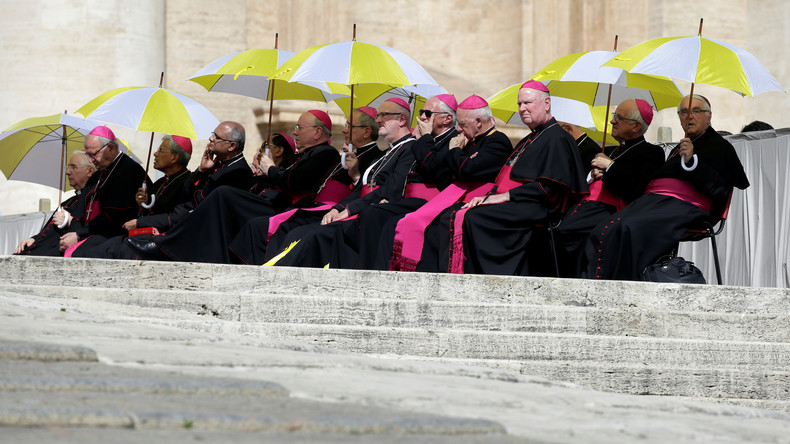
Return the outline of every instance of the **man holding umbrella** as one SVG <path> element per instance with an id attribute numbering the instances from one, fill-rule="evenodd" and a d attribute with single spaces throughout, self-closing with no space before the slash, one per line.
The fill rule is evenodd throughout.
<path id="1" fill-rule="evenodd" d="M 744 189 L 750 186 L 741 163 L 732 145 L 716 132 L 710 125 L 712 111 L 709 101 L 701 95 L 694 94 L 690 103 L 688 97 L 682 99 L 676 110 L 686 135 L 670 153 L 666 161 L 651 178 L 643 195 L 623 209 L 613 214 L 593 229 L 585 248 L 587 266 L 584 277 L 598 279 L 639 280 L 642 270 L 674 247 L 689 227 L 712 217 L 718 217 L 726 206 L 733 187 Z"/>
<path id="2" fill-rule="evenodd" d="M 119 143 L 112 130 L 105 126 L 98 126 L 89 133 L 84 142 L 85 153 L 98 170 L 88 181 L 77 206 L 71 214 L 64 213 L 68 219 L 69 231 L 61 237 L 59 244 L 60 250 L 68 256 L 79 256 L 79 250 L 87 250 L 105 241 L 111 237 L 124 234 L 123 223 L 135 217 L 138 207 L 135 197 L 140 181 L 146 175 L 142 167 L 119 149 Z"/>

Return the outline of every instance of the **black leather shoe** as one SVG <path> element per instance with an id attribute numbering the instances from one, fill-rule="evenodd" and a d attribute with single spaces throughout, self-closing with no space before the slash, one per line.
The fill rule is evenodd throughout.
<path id="1" fill-rule="evenodd" d="M 152 239 L 149 237 L 144 237 L 140 239 L 133 237 L 127 237 L 125 241 L 128 246 L 143 259 L 156 260 L 170 260 Z"/>

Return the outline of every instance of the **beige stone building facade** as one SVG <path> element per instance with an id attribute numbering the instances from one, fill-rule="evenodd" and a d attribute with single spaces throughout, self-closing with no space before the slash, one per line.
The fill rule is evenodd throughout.
<path id="1" fill-rule="evenodd" d="M 0 45 L 4 59 L 0 67 L 0 125 L 3 129 L 24 118 L 75 110 L 104 91 L 123 86 L 157 86 L 160 72 L 165 72 L 165 87 L 190 95 L 208 107 L 221 120 L 238 120 L 248 129 L 248 158 L 261 142 L 268 117 L 268 104 L 252 98 L 208 92 L 187 78 L 212 61 L 224 55 L 244 49 L 273 47 L 275 33 L 279 33 L 279 49 L 296 51 L 321 43 L 351 40 L 353 24 L 357 23 L 357 40 L 398 48 L 424 66 L 441 85 L 461 99 L 473 93 L 486 97 L 507 86 L 526 80 L 544 65 L 561 56 L 579 51 L 612 50 L 615 35 L 619 35 L 619 51 L 656 36 L 696 35 L 700 17 L 706 19 L 702 35 L 744 48 L 761 60 L 785 89 L 790 85 L 786 23 L 790 22 L 790 2 L 779 0 L 727 0 L 692 3 L 670 0 L 495 0 L 483 3 L 464 0 L 392 0 L 385 2 L 363 0 L 139 0 L 0 0 Z M 713 102 L 713 126 L 734 133 L 751 120 L 765 120 L 777 128 L 790 126 L 790 103 L 785 93 L 768 93 L 752 98 L 700 84 L 695 89 Z M 0 213 L 5 214 L 37 211 L 39 198 L 57 199 L 57 192 L 43 187 L 0 179 Z M 338 125 L 345 119 L 334 104 L 299 102 L 275 103 L 274 130 L 289 132 L 299 113 L 309 106 L 329 111 Z M 655 140 L 658 126 L 670 127 L 675 141 L 680 135 L 680 127 L 672 109 L 659 112 L 647 137 Z M 119 136 L 127 139 L 139 157 L 146 156 L 150 135 L 119 130 Z M 505 129 L 515 139 L 525 134 L 519 127 Z M 687 92 L 689 85 L 678 82 Z"/>

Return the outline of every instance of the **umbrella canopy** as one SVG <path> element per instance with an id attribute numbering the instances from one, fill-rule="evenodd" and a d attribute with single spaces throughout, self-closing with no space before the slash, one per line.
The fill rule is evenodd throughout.
<path id="1" fill-rule="evenodd" d="M 560 58 L 543 67 L 531 78 L 540 81 L 559 81 L 567 84 L 560 86 L 555 85 L 552 95 L 580 100 L 593 106 L 616 105 L 627 99 L 643 99 L 658 110 L 677 106 L 683 95 L 678 86 L 670 78 L 640 74 L 631 74 L 620 68 L 600 66 L 618 55 L 617 51 L 593 51 L 571 54 Z M 613 85 L 611 100 L 608 100 L 608 85 Z M 578 82 L 592 83 L 596 86 L 580 84 Z"/>
<path id="2" fill-rule="evenodd" d="M 64 114 L 55 115 L 25 119 L 13 125 L 0 134 L 0 169 L 8 180 L 17 180 L 40 184 L 63 190 L 69 189 L 63 174 L 67 157 L 76 151 L 82 151 L 85 136 L 95 127 L 102 123 Z"/>
<path id="3" fill-rule="evenodd" d="M 376 108 L 385 101 L 391 98 L 400 98 L 410 104 L 412 109 L 412 127 L 416 125 L 416 120 L 419 116 L 416 111 L 423 107 L 428 98 L 441 94 L 446 94 L 447 92 L 442 86 L 425 84 L 416 86 L 410 85 L 406 85 L 402 87 L 394 87 L 389 85 L 379 84 L 361 84 L 355 86 L 354 97 L 354 107 L 369 106 Z M 350 97 L 341 97 L 333 100 L 347 116 L 350 105 Z"/>
<path id="4" fill-rule="evenodd" d="M 237 52 L 220 58 L 207 65 L 188 79 L 203 86 L 207 91 L 230 93 L 266 100 L 305 100 L 327 102 L 339 97 L 348 96 L 350 92 L 349 88 L 342 84 L 322 82 L 289 82 L 285 80 L 273 80 L 269 78 L 282 64 L 293 57 L 295 53 L 277 49 L 252 49 L 245 51 Z"/>
<path id="5" fill-rule="evenodd" d="M 605 63 L 603 67 L 615 67 L 634 73 L 664 76 L 691 82 L 723 87 L 744 95 L 752 96 L 769 91 L 784 91 L 766 68 L 752 55 L 746 51 L 730 44 L 699 36 L 691 36 L 658 38 L 641 43 L 618 54 Z"/>
<path id="6" fill-rule="evenodd" d="M 352 85 L 367 83 L 375 83 L 396 86 L 428 84 L 438 86 L 437 82 L 416 62 L 398 50 L 381 45 L 359 42 L 353 41 L 319 45 L 301 51 L 282 65 L 272 77 L 293 82 L 331 82 Z"/>
<path id="7" fill-rule="evenodd" d="M 115 124 L 140 131 L 148 131 L 181 136 L 193 139 L 207 139 L 220 122 L 209 110 L 192 98 L 164 88 L 140 87 L 125 87 L 111 90 L 102 94 L 76 111 L 89 119 Z"/>

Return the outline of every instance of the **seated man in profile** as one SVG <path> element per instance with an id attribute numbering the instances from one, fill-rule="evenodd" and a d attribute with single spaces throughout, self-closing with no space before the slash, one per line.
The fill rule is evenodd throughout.
<path id="1" fill-rule="evenodd" d="M 627 99 L 618 106 L 612 116 L 612 136 L 619 142 L 619 146 L 607 146 L 603 153 L 599 151 L 591 162 L 588 178 L 590 193 L 568 211 L 557 228 L 560 235 L 562 248 L 558 248 L 558 255 L 561 259 L 561 276 L 566 277 L 579 277 L 583 271 L 584 246 L 588 235 L 593 228 L 616 211 L 620 210 L 643 193 L 649 179 L 664 162 L 664 152 L 661 147 L 647 142 L 644 136 L 653 117 L 652 107 L 644 100 Z"/>
<path id="2" fill-rule="evenodd" d="M 85 153 L 78 151 L 73 154 L 70 159 L 65 171 L 69 184 L 75 191 L 75 195 L 62 202 L 60 206 L 61 211 L 55 212 L 42 230 L 32 237 L 24 240 L 16 247 L 14 254 L 44 256 L 60 256 L 59 246 L 60 238 L 66 231 L 66 224 L 64 224 L 64 212 L 68 212 L 76 203 L 89 178 L 93 175 L 96 170 L 90 159 Z"/>
<path id="3" fill-rule="evenodd" d="M 645 193 L 623 209 L 611 215 L 592 230 L 585 248 L 587 266 L 583 277 L 597 279 L 639 280 L 643 270 L 677 245 L 683 234 L 694 224 L 719 216 L 726 206 L 734 187 L 744 189 L 750 186 L 742 165 L 732 145 L 711 127 L 711 107 L 709 101 L 696 93 L 691 99 L 691 107 L 687 96 L 678 105 L 678 115 L 686 135 L 670 153 L 666 161 L 652 176 L 645 189 Z"/>

